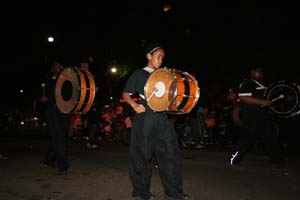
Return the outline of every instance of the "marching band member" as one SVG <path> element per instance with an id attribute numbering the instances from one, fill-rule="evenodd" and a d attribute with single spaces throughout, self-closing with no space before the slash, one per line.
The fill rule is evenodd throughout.
<path id="1" fill-rule="evenodd" d="M 129 153 L 129 174 L 133 189 L 132 196 L 137 200 L 156 200 L 155 196 L 150 193 L 150 186 L 152 171 L 151 161 L 156 160 L 159 167 L 158 168 L 164 190 L 165 200 L 190 200 L 191 198 L 187 195 L 183 193 L 183 187 L 180 155 L 176 133 L 172 124 L 166 112 L 155 112 L 147 106 L 147 102 L 144 97 L 144 87 L 151 73 L 162 65 L 165 54 L 163 46 L 157 43 L 151 43 L 146 46 L 145 51 L 145 55 L 148 61 L 146 66 L 142 69 L 137 69 L 129 78 L 123 91 L 123 97 L 127 102 L 136 112 L 131 129 L 131 137 Z M 130 94 L 136 94 L 136 93 L 143 97 L 141 101 L 137 103 L 131 98 Z"/>
<path id="2" fill-rule="evenodd" d="M 43 161 L 44 166 L 54 168 L 58 168 L 58 174 L 66 174 L 70 166 L 70 163 L 67 154 L 67 148 L 66 144 L 67 136 L 70 120 L 70 115 L 61 113 L 57 107 L 55 99 L 55 90 L 57 77 L 59 73 L 63 68 L 60 62 L 55 62 L 51 67 L 51 76 L 47 81 L 41 99 L 40 99 L 43 105 L 47 123 L 47 132 L 49 139 L 49 147 Z"/>
<path id="3" fill-rule="evenodd" d="M 280 155 L 278 141 L 278 128 L 273 116 L 265 108 L 270 105 L 272 102 L 264 98 L 264 94 L 267 88 L 262 84 L 264 79 L 264 71 L 262 67 L 258 66 L 253 66 L 250 70 L 250 76 L 242 81 L 239 87 L 240 111 L 240 117 L 242 125 L 244 132 L 238 142 L 237 149 L 232 155 L 228 162 L 229 166 L 237 167 L 240 162 L 245 155 L 251 148 L 254 145 L 258 138 L 260 138 L 264 144 L 265 149 L 267 153 L 270 158 L 272 163 L 276 164 L 283 164 L 284 162 L 282 156 Z"/>

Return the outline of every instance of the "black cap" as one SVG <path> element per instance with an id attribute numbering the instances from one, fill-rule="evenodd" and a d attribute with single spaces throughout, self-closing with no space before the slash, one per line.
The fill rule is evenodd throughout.
<path id="1" fill-rule="evenodd" d="M 252 71 L 250 70 L 255 70 L 259 68 L 264 68 L 259 64 L 249 64 L 249 70 Z"/>
<path id="2" fill-rule="evenodd" d="M 86 55 L 82 55 L 80 58 L 79 63 L 90 63 L 90 56 Z"/>
<path id="3" fill-rule="evenodd" d="M 150 43 L 145 46 L 145 52 L 144 52 L 146 56 L 149 52 L 151 54 L 157 50 L 158 49 L 164 49 L 164 47 L 160 44 L 156 42 L 151 42 L 153 43 Z"/>

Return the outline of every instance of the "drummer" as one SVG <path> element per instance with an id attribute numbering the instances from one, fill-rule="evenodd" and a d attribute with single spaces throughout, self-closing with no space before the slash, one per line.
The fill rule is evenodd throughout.
<path id="1" fill-rule="evenodd" d="M 191 198 L 187 195 L 183 193 L 183 189 L 180 154 L 178 146 L 176 133 L 170 121 L 166 112 L 155 112 L 148 107 L 145 99 L 144 98 L 144 87 L 151 73 L 162 65 L 165 54 L 163 46 L 157 43 L 149 43 L 145 49 L 145 56 L 147 59 L 147 64 L 144 68 L 135 70 L 128 80 L 123 91 L 123 97 L 129 105 L 133 108 L 136 113 L 131 130 L 131 137 L 129 153 L 129 174 L 133 189 L 132 194 L 135 200 L 154 200 L 156 199 L 154 195 L 150 193 L 150 186 L 152 171 L 152 161 L 156 161 L 159 167 L 158 168 L 164 190 L 165 200 L 190 200 Z M 138 93 L 142 98 L 141 102 L 135 102 L 130 95 Z"/>
<path id="2" fill-rule="evenodd" d="M 67 133 L 70 121 L 70 116 L 61 112 L 58 108 L 55 99 L 55 93 L 56 85 L 57 81 L 56 81 L 60 71 L 63 69 L 63 65 L 59 62 L 54 62 L 51 67 L 51 76 L 47 78 L 45 86 L 45 91 L 43 91 L 43 94 L 40 99 L 46 119 L 47 123 L 47 132 L 49 140 L 49 146 L 46 154 L 43 160 L 44 167 L 57 168 L 57 175 L 63 175 L 67 173 L 70 167 L 70 164 L 67 152 Z"/>
<path id="3" fill-rule="evenodd" d="M 235 167 L 239 166 L 242 159 L 259 138 L 262 140 L 265 149 L 267 153 L 270 158 L 271 163 L 282 166 L 284 164 L 284 160 L 280 154 L 278 142 L 278 126 L 270 113 L 266 109 L 272 102 L 264 98 L 264 94 L 267 88 L 263 85 L 264 77 L 264 69 L 260 66 L 252 66 L 250 69 L 249 77 L 245 78 L 242 82 L 239 87 L 240 111 L 240 117 L 242 122 L 242 126 L 245 132 L 241 137 L 238 142 L 237 149 L 232 155 L 228 162 L 229 166 Z"/>

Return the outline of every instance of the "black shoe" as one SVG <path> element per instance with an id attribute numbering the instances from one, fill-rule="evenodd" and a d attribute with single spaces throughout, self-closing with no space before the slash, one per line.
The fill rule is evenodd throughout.
<path id="1" fill-rule="evenodd" d="M 5 155 L 0 154 L 0 160 L 7 160 L 9 158 L 5 156 L 3 156 Z"/>
<path id="2" fill-rule="evenodd" d="M 57 171 L 57 175 L 66 175 L 68 173 L 68 169 L 58 169 Z"/>
<path id="3" fill-rule="evenodd" d="M 282 159 L 277 159 L 271 160 L 272 165 L 285 166 L 286 166 L 286 162 L 285 159 L 281 158 Z"/>
<path id="4" fill-rule="evenodd" d="M 286 165 L 286 162 L 285 161 L 281 162 L 283 161 L 278 162 L 276 161 L 277 162 L 272 161 L 272 173 L 279 176 L 287 176 L 289 175 L 289 171 Z"/>
<path id="5" fill-rule="evenodd" d="M 43 166 L 45 167 L 52 168 L 57 168 L 57 167 L 56 163 L 47 162 L 43 162 Z"/>
<path id="6" fill-rule="evenodd" d="M 287 170 L 286 161 L 282 159 L 278 160 L 275 160 L 271 161 L 273 171 L 274 170 Z"/>
<path id="7" fill-rule="evenodd" d="M 241 163 L 233 163 L 229 161 L 228 162 L 227 160 L 226 165 L 233 169 L 237 169 L 240 170 L 245 169 L 239 164 Z"/>
<path id="8" fill-rule="evenodd" d="M 231 158 L 227 160 L 226 164 L 230 167 L 236 169 L 240 169 L 242 168 L 240 164 L 241 157 L 240 159 L 239 152 L 237 151 L 230 157 Z"/>
<path id="9" fill-rule="evenodd" d="M 134 197 L 134 200 L 157 200 L 155 196 L 153 195 L 150 196 L 150 197 L 146 199 L 139 196 Z"/>
<path id="10" fill-rule="evenodd" d="M 167 195 L 165 195 L 165 200 L 191 200 L 191 197 L 189 195 L 185 194 L 179 194 L 174 197 L 171 197 Z"/>

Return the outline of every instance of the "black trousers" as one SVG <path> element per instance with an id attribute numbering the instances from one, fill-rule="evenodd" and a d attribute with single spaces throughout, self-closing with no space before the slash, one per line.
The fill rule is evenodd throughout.
<path id="1" fill-rule="evenodd" d="M 57 164 L 58 168 L 63 170 L 69 168 L 70 163 L 69 162 L 67 155 L 66 143 L 67 137 L 67 133 L 70 121 L 69 117 L 61 113 L 56 109 L 54 108 L 50 108 L 46 110 L 47 128 L 49 140 L 49 147 L 47 152 L 44 158 L 44 163 Z"/>
<path id="2" fill-rule="evenodd" d="M 262 139 L 261 140 L 264 146 L 266 152 L 272 162 L 278 162 L 283 160 L 282 156 L 280 152 L 278 138 L 279 130 L 276 122 L 270 115 L 266 114 L 257 115 L 257 114 L 248 113 L 248 115 L 243 117 L 243 133 L 238 143 L 238 152 L 239 152 L 237 160 L 241 160 L 245 155 L 252 147 L 258 139 Z"/>
<path id="3" fill-rule="evenodd" d="M 152 173 L 152 162 L 154 155 L 159 167 L 158 168 L 165 194 L 172 197 L 183 193 L 182 186 L 181 164 L 177 136 L 173 126 L 166 113 L 154 112 L 147 108 L 145 113 L 136 114 L 131 131 L 131 137 L 129 153 L 129 172 L 130 178 L 133 188 L 132 196 L 139 196 L 146 199 L 150 197 L 150 184 Z"/>
<path id="4" fill-rule="evenodd" d="M 96 144 L 97 142 L 97 138 L 98 124 L 96 123 L 88 123 L 88 143 L 92 144 Z"/>

